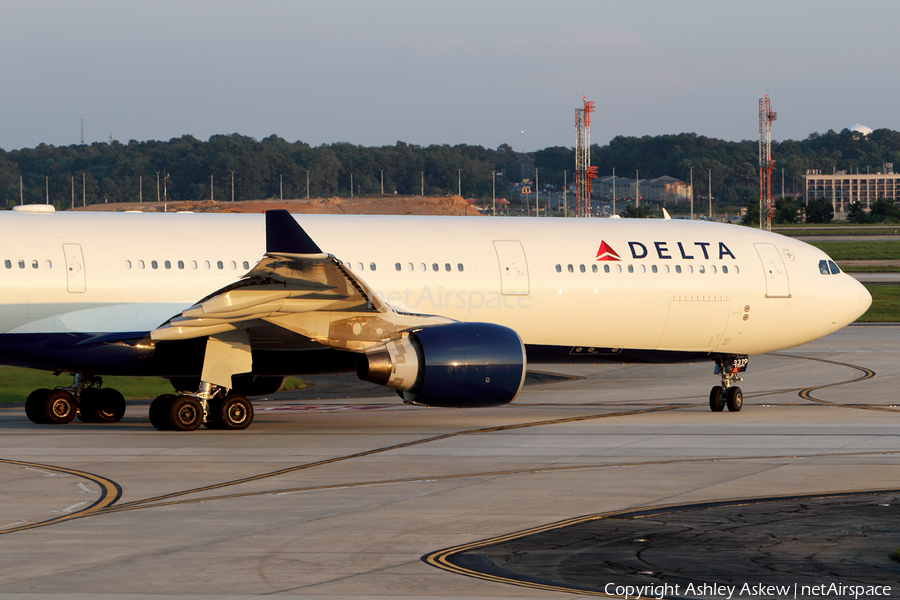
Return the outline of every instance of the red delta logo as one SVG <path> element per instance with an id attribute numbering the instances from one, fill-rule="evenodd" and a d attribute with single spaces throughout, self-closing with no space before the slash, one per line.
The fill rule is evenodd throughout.
<path id="1" fill-rule="evenodd" d="M 620 261 L 622 260 L 618 254 L 605 241 L 601 241 L 596 257 L 596 261 Z"/>

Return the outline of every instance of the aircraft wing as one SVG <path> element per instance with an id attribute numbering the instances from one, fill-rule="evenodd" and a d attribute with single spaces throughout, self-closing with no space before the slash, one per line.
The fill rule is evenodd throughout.
<path id="1" fill-rule="evenodd" d="M 400 337 L 400 332 L 419 326 L 454 322 L 447 318 L 396 311 L 376 295 L 368 285 L 334 256 L 323 252 L 286 210 L 266 212 L 267 251 L 263 259 L 240 280 L 211 294 L 150 333 L 153 341 L 181 340 L 216 335 L 243 329 L 250 333 L 256 328 L 279 326 L 286 335 L 301 335 L 315 342 L 331 347 L 359 352 L 390 339 Z"/>

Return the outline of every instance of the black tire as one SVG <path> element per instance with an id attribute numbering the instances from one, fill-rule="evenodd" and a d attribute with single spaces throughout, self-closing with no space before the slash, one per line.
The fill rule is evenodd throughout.
<path id="1" fill-rule="evenodd" d="M 94 412 L 92 416 L 95 422 L 104 423 L 117 423 L 123 418 L 126 408 L 125 400 L 121 393 L 114 389 L 110 388 L 104 388 L 99 391 L 98 398 L 94 407 Z"/>
<path id="2" fill-rule="evenodd" d="M 208 411 L 204 425 L 207 429 L 215 430 L 219 430 L 223 429 L 221 417 L 221 410 L 223 399 L 221 398 L 214 398 L 208 401 Z"/>
<path id="3" fill-rule="evenodd" d="M 51 391 L 44 402 L 43 410 L 45 422 L 51 424 L 68 424 L 74 419 L 77 409 L 71 393 L 66 390 L 60 389 Z"/>
<path id="4" fill-rule="evenodd" d="M 230 430 L 242 430 L 247 428 L 252 423 L 254 416 L 254 411 L 252 403 L 243 395 L 235 393 L 230 393 L 224 399 L 218 412 L 220 422 L 223 429 Z"/>
<path id="5" fill-rule="evenodd" d="M 714 412 L 721 412 L 724 408 L 725 405 L 723 396 L 725 395 L 725 389 L 721 386 L 714 386 L 711 390 L 709 398 L 709 403 L 710 409 Z"/>
<path id="6" fill-rule="evenodd" d="M 79 404 L 79 408 L 77 418 L 84 423 L 97 423 L 96 413 L 97 405 L 99 402 L 99 390 L 95 388 L 85 388 L 82 392 Z"/>
<path id="7" fill-rule="evenodd" d="M 175 431 L 193 431 L 199 428 L 203 421 L 204 417 L 203 407 L 198 399 L 192 396 L 181 395 L 173 400 L 168 413 L 171 429 Z"/>
<path id="8" fill-rule="evenodd" d="M 44 413 L 44 409 L 47 398 L 52 390 L 42 388 L 34 391 L 27 398 L 25 404 L 26 415 L 30 421 L 36 424 L 47 424 Z"/>
<path id="9" fill-rule="evenodd" d="M 165 394 L 156 398 L 151 404 L 149 410 L 149 416 L 151 424 L 158 430 L 163 431 L 168 431 L 172 429 L 171 423 L 169 419 L 169 413 L 172 402 L 175 400 L 176 396 L 172 394 Z"/>
<path id="10" fill-rule="evenodd" d="M 742 390 L 738 387 L 731 387 L 727 390 L 726 397 L 726 402 L 729 412 L 737 412 L 741 410 L 743 401 Z"/>

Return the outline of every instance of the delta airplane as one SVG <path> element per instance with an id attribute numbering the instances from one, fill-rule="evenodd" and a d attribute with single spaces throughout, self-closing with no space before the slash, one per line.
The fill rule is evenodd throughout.
<path id="1" fill-rule="evenodd" d="M 568 363 L 610 361 L 682 362 L 711 359 L 722 382 L 711 389 L 710 409 L 740 411 L 744 397 L 736 384 L 751 355 L 793 347 L 832 333 L 862 316 L 872 302 L 869 293 L 820 250 L 799 241 L 760 230 L 708 222 L 669 220 L 292 215 L 282 210 L 261 215 L 59 212 L 27 205 L 0 215 L 0 363 L 74 374 L 72 386 L 35 390 L 26 400 L 26 413 L 34 423 L 118 422 L 126 411 L 122 394 L 102 385 L 102 375 L 160 376 L 171 380 L 175 392 L 153 400 L 149 420 L 159 430 L 244 429 L 253 419 L 253 407 L 247 397 L 275 392 L 286 375 L 354 371 L 363 379 L 396 389 L 405 402 L 444 407 L 490 406 L 512 402 L 523 385 L 527 361 Z"/>

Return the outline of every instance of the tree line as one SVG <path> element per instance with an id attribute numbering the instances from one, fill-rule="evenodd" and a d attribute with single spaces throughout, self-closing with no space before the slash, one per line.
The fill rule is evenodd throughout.
<path id="1" fill-rule="evenodd" d="M 491 150 L 477 145 L 416 145 L 399 142 L 392 146 L 366 147 L 343 142 L 311 146 L 301 141 L 289 142 L 275 135 L 259 140 L 238 134 L 215 135 L 205 142 L 188 135 L 166 141 L 133 141 L 59 146 L 46 145 L 11 151 L 0 150 L 0 204 L 39 203 L 49 200 L 59 208 L 71 207 L 73 186 L 76 204 L 86 203 L 156 201 L 158 180 L 166 182 L 166 193 L 171 200 L 197 200 L 212 197 L 219 201 L 306 197 L 308 188 L 310 197 L 350 196 L 357 195 L 388 194 L 454 194 L 460 191 L 464 197 L 488 199 L 493 195 L 519 201 L 512 184 L 538 175 L 541 188 L 574 182 L 575 148 L 552 147 L 527 153 L 517 152 L 508 143 Z M 709 195 L 709 173 L 717 206 L 746 207 L 758 200 L 758 141 L 730 142 L 689 133 L 673 135 L 633 137 L 617 136 L 605 145 L 592 145 L 591 161 L 600 174 L 634 178 L 638 170 L 642 180 L 667 175 L 688 181 L 692 173 L 697 196 Z M 815 133 L 801 141 L 772 142 L 774 195 L 780 195 L 782 170 L 787 194 L 799 189 L 806 170 L 878 172 L 886 161 L 900 166 L 900 132 L 882 128 L 865 137 L 846 129 L 840 132 Z"/>

